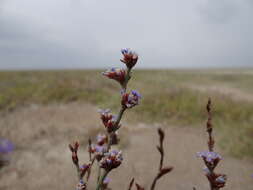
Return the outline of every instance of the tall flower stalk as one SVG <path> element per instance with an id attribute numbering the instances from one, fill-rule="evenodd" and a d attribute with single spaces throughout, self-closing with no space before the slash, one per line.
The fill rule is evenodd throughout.
<path id="1" fill-rule="evenodd" d="M 120 60 L 125 64 L 125 68 L 119 69 L 113 68 L 101 73 L 105 76 L 116 81 L 120 84 L 121 88 L 121 107 L 117 115 L 113 115 L 109 109 L 99 110 L 100 116 L 101 119 L 106 131 L 106 135 L 98 135 L 96 144 L 92 144 L 91 140 L 89 140 L 89 146 L 88 150 L 90 159 L 88 164 L 85 164 L 81 166 L 79 164 L 78 153 L 79 143 L 75 142 L 73 145 L 69 145 L 70 150 L 72 153 L 72 161 L 76 168 L 77 172 L 78 182 L 77 186 L 77 190 L 86 190 L 93 163 L 97 162 L 98 167 L 97 182 L 96 190 L 104 190 L 107 188 L 109 181 L 107 177 L 110 172 L 114 169 L 121 165 L 123 160 L 122 151 L 112 150 L 112 145 L 117 144 L 118 140 L 117 132 L 121 126 L 120 122 L 126 110 L 134 107 L 139 104 L 139 100 L 141 99 L 141 95 L 137 91 L 133 90 L 127 93 L 127 87 L 128 83 L 131 78 L 131 73 L 132 69 L 136 64 L 138 60 L 138 55 L 134 52 L 129 49 L 122 49 L 121 52 L 124 57 Z M 86 174 L 86 181 L 83 179 Z"/>
<path id="2" fill-rule="evenodd" d="M 222 158 L 218 153 L 214 152 L 214 147 L 215 141 L 213 135 L 212 115 L 211 110 L 211 99 L 209 98 L 206 108 L 208 116 L 208 118 L 206 124 L 206 128 L 208 135 L 208 143 L 207 141 L 208 147 L 208 151 L 204 151 L 200 152 L 197 153 L 199 157 L 201 157 L 203 160 L 205 165 L 204 172 L 205 170 L 205 174 L 209 182 L 211 190 L 219 190 L 219 189 L 224 187 L 226 182 L 227 178 L 225 174 L 219 174 L 214 171 L 216 167 L 221 160 Z"/>
<path id="3" fill-rule="evenodd" d="M 163 146 L 165 135 L 164 131 L 160 128 L 158 128 L 157 133 L 158 131 L 159 139 L 159 145 L 157 147 L 158 152 L 159 150 L 160 155 L 160 159 L 159 163 L 158 172 L 154 178 L 150 187 L 150 190 L 155 190 L 156 185 L 158 180 L 164 176 L 172 171 L 174 167 L 164 167 L 164 154 L 165 154 L 164 150 L 164 146 Z M 144 190 L 146 189 L 137 183 L 135 183 L 136 187 L 137 190 Z M 130 182 L 128 190 L 131 190 L 133 186 L 134 181 L 134 177 Z"/>
<path id="4" fill-rule="evenodd" d="M 114 69 L 114 68 L 102 73 L 105 76 L 118 82 L 121 86 L 121 94 L 122 98 L 121 103 L 121 107 L 117 116 L 111 114 L 109 110 L 104 111 L 100 112 L 102 121 L 105 126 L 107 133 L 108 141 L 105 153 L 100 161 L 100 166 L 103 170 L 102 175 L 97 178 L 99 178 L 96 190 L 100 190 L 106 177 L 112 169 L 117 168 L 121 163 L 123 161 L 122 152 L 115 150 L 111 150 L 111 146 L 117 136 L 116 132 L 121 126 L 120 122 L 124 113 L 127 109 L 131 108 L 139 104 L 139 99 L 140 101 L 141 95 L 136 91 L 132 90 L 131 93 L 127 93 L 127 87 L 128 83 L 131 78 L 131 71 L 137 62 L 138 58 L 137 54 L 129 49 L 122 49 L 121 52 L 123 56 L 122 62 L 125 63 L 126 67 L 125 69 Z"/>

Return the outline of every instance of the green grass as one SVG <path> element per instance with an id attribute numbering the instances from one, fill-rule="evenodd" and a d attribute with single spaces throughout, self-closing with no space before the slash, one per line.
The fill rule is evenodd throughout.
<path id="1" fill-rule="evenodd" d="M 137 89 L 143 96 L 141 105 L 128 112 L 125 119 L 129 122 L 139 122 L 154 123 L 161 122 L 169 125 L 173 125 L 193 127 L 205 126 L 206 116 L 205 106 L 209 97 L 212 98 L 214 106 L 213 122 L 215 127 L 215 131 L 219 139 L 220 146 L 227 152 L 232 155 L 240 158 L 247 157 L 253 158 L 253 104 L 243 100 L 235 100 L 228 96 L 217 93 L 213 91 L 197 91 L 186 87 L 190 85 L 214 86 L 219 85 L 235 88 L 243 92 L 252 93 L 249 88 L 253 79 L 253 74 L 233 71 L 234 72 L 225 73 L 214 71 L 187 71 L 157 70 L 151 70 L 147 71 L 134 71 L 134 74 L 129 84 L 129 89 Z M 33 104 L 67 103 L 75 101 L 84 102 L 88 102 L 103 108 L 112 108 L 115 112 L 119 107 L 120 96 L 119 85 L 114 81 L 107 79 L 100 75 L 101 71 L 95 70 L 93 71 L 55 71 L 33 72 L 0 72 L 0 110 L 3 112 L 8 112 L 18 107 Z"/>
<path id="2" fill-rule="evenodd" d="M 0 73 L 0 88 L 1 92 L 0 99 L 0 110 L 11 110 L 23 105 L 34 103 L 39 104 L 47 104 L 57 102 L 63 103 L 67 103 L 73 101 L 85 101 L 93 103 L 97 103 L 106 101 L 106 96 L 110 95 L 109 94 L 108 90 L 116 88 L 107 81 L 103 83 L 97 82 L 98 78 L 98 74 L 94 72 L 70 72 L 60 71 L 58 72 L 4 72 Z M 91 75 L 95 74 L 94 76 Z"/>

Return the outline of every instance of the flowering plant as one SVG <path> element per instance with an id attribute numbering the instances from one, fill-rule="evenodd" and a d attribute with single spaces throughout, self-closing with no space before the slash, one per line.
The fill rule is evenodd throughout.
<path id="1" fill-rule="evenodd" d="M 209 180 L 210 188 L 212 190 L 219 190 L 219 189 L 224 187 L 227 179 L 227 176 L 224 174 L 218 174 L 214 172 L 214 170 L 222 158 L 219 154 L 213 151 L 215 142 L 212 134 L 213 130 L 212 124 L 211 105 L 211 99 L 209 99 L 206 107 L 208 115 L 208 119 L 206 125 L 208 136 L 208 151 L 206 151 L 198 152 L 197 155 L 202 158 L 206 167 L 204 168 L 205 174 L 208 180 Z"/>
<path id="2" fill-rule="evenodd" d="M 75 190 L 87 190 L 92 168 L 95 162 L 98 166 L 97 180 L 96 190 L 109 190 L 109 184 L 110 180 L 107 175 L 113 170 L 119 167 L 123 161 L 123 155 L 121 150 L 112 149 L 112 145 L 118 144 L 119 140 L 118 131 L 121 127 L 121 119 L 126 110 L 137 106 L 140 102 L 141 97 L 140 93 L 135 90 L 127 91 L 127 85 L 131 77 L 131 73 L 132 69 L 136 64 L 138 60 L 138 55 L 129 49 L 123 49 L 122 51 L 123 58 L 120 60 L 126 65 L 126 69 L 117 69 L 113 68 L 102 73 L 105 76 L 118 82 L 121 87 L 121 106 L 118 114 L 116 115 L 111 113 L 110 109 L 99 109 L 100 118 L 104 127 L 106 134 L 98 134 L 95 144 L 89 138 L 88 144 L 89 162 L 80 166 L 79 161 L 78 153 L 79 147 L 79 143 L 75 142 L 69 145 L 69 148 L 72 154 L 72 160 L 77 170 L 78 182 Z M 218 190 L 226 185 L 226 175 L 214 173 L 214 170 L 222 158 L 219 154 L 213 151 L 214 145 L 214 139 L 212 135 L 213 130 L 211 120 L 212 119 L 211 112 L 211 100 L 209 99 L 207 106 L 208 117 L 207 126 L 207 131 L 209 136 L 208 145 L 208 151 L 199 152 L 198 156 L 202 158 L 206 166 L 204 170 L 210 185 L 211 190 Z M 158 171 L 153 180 L 151 185 L 150 190 L 154 190 L 159 179 L 173 170 L 173 167 L 164 167 L 164 142 L 165 134 L 163 130 L 158 128 L 159 142 L 157 149 L 160 154 L 160 159 Z M 135 179 L 133 177 L 129 185 L 128 190 L 131 190 L 134 184 Z M 142 186 L 137 183 L 135 183 L 137 190 L 145 190 Z M 195 186 L 193 189 L 196 190 Z"/>
<path id="3" fill-rule="evenodd" d="M 99 190 L 108 188 L 109 179 L 107 177 L 110 171 L 120 166 L 123 160 L 122 151 L 114 150 L 110 147 L 113 145 L 118 143 L 118 138 L 117 131 L 121 126 L 120 122 L 123 115 L 126 110 L 138 105 L 141 98 L 141 95 L 135 90 L 130 91 L 132 92 L 127 92 L 127 86 L 128 82 L 131 78 L 131 71 L 137 62 L 138 58 L 137 54 L 129 49 L 122 49 L 121 52 L 124 57 L 120 60 L 126 65 L 126 69 L 117 69 L 113 68 L 102 73 L 105 76 L 118 82 L 121 86 L 121 109 L 117 115 L 113 115 L 109 109 L 99 110 L 101 120 L 106 130 L 106 134 L 99 134 L 97 137 L 97 141 L 94 145 L 89 139 L 89 146 L 88 150 L 90 157 L 89 163 L 81 166 L 79 164 L 78 152 L 79 144 L 80 143 L 76 142 L 72 145 L 70 143 L 69 147 L 72 154 L 72 159 L 73 163 L 76 167 L 78 176 L 78 181 L 77 190 L 83 190 L 87 189 L 87 183 L 89 179 L 92 167 L 95 161 L 98 163 L 99 168 L 97 180 L 97 185 L 96 189 Z M 84 177 L 87 173 L 86 180 L 85 182 Z"/>
<path id="4" fill-rule="evenodd" d="M 109 190 L 108 185 L 110 180 L 107 176 L 112 170 L 117 168 L 122 164 L 123 158 L 122 151 L 118 150 L 115 150 L 110 147 L 113 145 L 118 144 L 119 140 L 117 133 L 121 126 L 120 122 L 123 115 L 126 110 L 134 107 L 138 105 L 140 101 L 141 97 L 140 93 L 135 90 L 131 90 L 130 92 L 127 92 L 127 86 L 128 82 L 131 78 L 131 72 L 132 68 L 136 65 L 138 59 L 138 55 L 134 52 L 129 49 L 122 49 L 121 54 L 122 52 L 123 58 L 120 60 L 126 65 L 126 69 L 117 69 L 113 68 L 102 73 L 105 76 L 118 82 L 121 86 L 121 109 L 117 115 L 112 114 L 109 109 L 100 109 L 99 111 L 101 120 L 105 128 L 107 134 L 98 134 L 96 143 L 94 145 L 89 138 L 89 146 L 88 150 L 90 159 L 88 164 L 79 165 L 78 151 L 79 147 L 79 143 L 77 142 L 69 145 L 69 148 L 72 153 L 72 161 L 76 168 L 77 172 L 78 179 L 77 190 L 86 190 L 87 186 L 90 176 L 92 167 L 95 161 L 97 163 L 99 168 L 97 178 L 97 185 L 96 190 Z M 154 190 L 157 182 L 161 177 L 170 172 L 174 168 L 170 167 L 163 167 L 164 154 L 163 143 L 165 134 L 162 129 L 158 129 L 158 133 L 160 138 L 160 144 L 156 147 L 160 153 L 161 157 L 160 162 L 158 173 L 155 177 L 150 190 Z M 134 182 L 134 177 L 129 184 L 129 189 L 131 189 Z M 137 190 L 145 189 L 136 183 Z M 86 174 L 86 180 L 84 178 Z"/>

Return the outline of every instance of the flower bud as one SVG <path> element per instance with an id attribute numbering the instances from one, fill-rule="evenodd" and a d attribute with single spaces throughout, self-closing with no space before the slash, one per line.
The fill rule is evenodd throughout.
<path id="1" fill-rule="evenodd" d="M 86 190 L 86 186 L 87 188 L 86 184 L 86 182 L 85 184 L 83 180 L 80 180 L 78 184 L 77 185 L 76 190 Z"/>
<path id="2" fill-rule="evenodd" d="M 121 151 L 113 150 L 111 150 L 111 151 L 105 154 L 105 155 L 100 162 L 100 167 L 106 169 L 104 170 L 110 171 L 115 168 L 116 168 L 121 164 L 123 160 L 122 153 Z"/>
<path id="3" fill-rule="evenodd" d="M 203 152 L 198 152 L 197 155 L 203 159 L 207 167 L 212 170 L 214 169 L 222 158 L 218 153 L 214 152 L 206 151 L 201 151 Z"/>
<path id="4" fill-rule="evenodd" d="M 104 125 L 107 130 L 108 133 L 110 133 L 114 131 L 120 127 L 119 125 L 117 126 L 115 125 L 117 118 L 116 116 L 111 114 L 109 109 L 105 109 L 107 110 L 99 110 L 99 112 L 101 115 L 101 119 Z"/>
<path id="5" fill-rule="evenodd" d="M 136 53 L 132 51 L 128 48 L 124 49 L 122 49 L 121 52 L 123 55 L 123 59 L 121 59 L 121 62 L 125 63 L 128 68 L 131 69 L 133 67 L 134 67 L 138 60 L 138 56 L 137 53 Z"/>
<path id="6" fill-rule="evenodd" d="M 113 79 L 120 83 L 122 85 L 124 84 L 126 76 L 126 71 L 123 69 L 117 69 L 113 68 L 111 69 L 106 71 L 102 73 L 105 76 L 111 79 Z"/>
<path id="7" fill-rule="evenodd" d="M 141 97 L 140 93 L 136 92 L 138 91 L 132 90 L 131 93 L 123 93 L 122 96 L 122 102 L 121 100 L 122 106 L 124 106 L 126 108 L 131 108 L 139 104 L 139 99 L 140 101 Z"/>

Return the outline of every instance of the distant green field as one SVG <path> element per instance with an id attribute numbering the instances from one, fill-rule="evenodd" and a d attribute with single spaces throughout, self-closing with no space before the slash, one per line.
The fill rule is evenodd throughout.
<path id="1" fill-rule="evenodd" d="M 141 105 L 135 108 L 126 116 L 126 121 L 131 122 L 155 123 L 159 122 L 171 125 L 195 127 L 204 127 L 206 118 L 205 106 L 209 96 L 212 98 L 214 106 L 213 122 L 216 129 L 216 134 L 219 138 L 220 146 L 230 154 L 237 157 L 248 157 L 253 158 L 253 101 L 249 101 L 253 96 L 252 83 L 253 85 L 253 70 L 223 70 L 193 70 L 189 71 L 185 70 L 140 70 L 134 71 L 133 77 L 129 84 L 129 89 L 137 89 L 143 96 Z M 110 107 L 114 110 L 118 109 L 118 104 L 120 96 L 119 85 L 111 80 L 104 80 L 100 70 L 84 71 L 54 71 L 0 72 L 0 109 L 2 113 L 10 112 L 19 107 L 34 104 L 67 103 L 75 101 L 88 102 L 96 105 L 102 108 Z M 240 92 L 242 97 L 233 97 L 233 91 Z M 230 90 L 229 94 L 223 93 L 223 88 Z M 220 89 L 219 93 L 217 90 L 208 90 L 214 87 Z M 244 95 L 248 98 L 244 100 Z M 200 90 L 204 87 L 205 90 Z"/>

